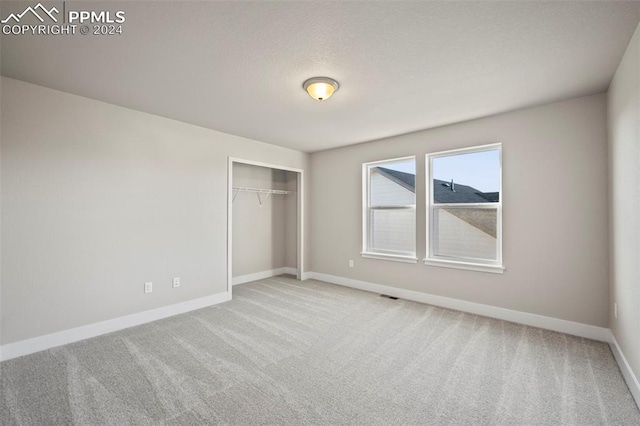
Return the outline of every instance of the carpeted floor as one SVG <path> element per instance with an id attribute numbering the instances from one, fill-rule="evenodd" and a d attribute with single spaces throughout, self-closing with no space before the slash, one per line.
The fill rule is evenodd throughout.
<path id="1" fill-rule="evenodd" d="M 2 397 L 0 401 L 1 425 L 94 425 L 157 424 L 180 425 L 228 424 L 493 425 L 640 425 L 640 415 L 607 344 L 402 300 L 392 300 L 370 293 L 313 281 L 299 282 L 284 276 L 235 287 L 231 302 L 2 363 Z"/>

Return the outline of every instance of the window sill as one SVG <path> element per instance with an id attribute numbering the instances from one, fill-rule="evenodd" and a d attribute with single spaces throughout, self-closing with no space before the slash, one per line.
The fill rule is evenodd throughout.
<path id="1" fill-rule="evenodd" d="M 367 258 L 383 260 L 400 262 L 407 263 L 417 263 L 418 259 L 416 257 L 397 255 L 386 254 L 366 252 L 362 252 L 361 255 L 362 257 Z"/>
<path id="2" fill-rule="evenodd" d="M 472 263 L 434 259 L 424 259 L 424 263 L 425 265 L 449 268 L 475 271 L 492 273 L 499 274 L 503 274 L 506 268 L 500 265 L 492 265 Z"/>

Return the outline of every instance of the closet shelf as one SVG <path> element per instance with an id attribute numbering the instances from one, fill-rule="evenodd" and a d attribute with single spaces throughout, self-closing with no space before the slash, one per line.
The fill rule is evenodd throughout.
<path id="1" fill-rule="evenodd" d="M 293 191 L 280 190 L 272 189 L 257 188 L 239 187 L 233 187 L 234 192 L 235 191 L 242 192 L 252 192 L 264 194 L 268 194 L 287 195 L 293 192 Z"/>
<path id="2" fill-rule="evenodd" d="M 232 201 L 233 203 L 240 192 L 247 192 L 256 193 L 259 203 L 262 208 L 263 201 L 273 194 L 278 195 L 286 195 L 296 192 L 294 191 L 281 190 L 271 189 L 259 188 L 237 187 L 232 187 L 233 191 L 235 191 Z M 264 199 L 262 199 L 261 195 L 267 195 Z"/>

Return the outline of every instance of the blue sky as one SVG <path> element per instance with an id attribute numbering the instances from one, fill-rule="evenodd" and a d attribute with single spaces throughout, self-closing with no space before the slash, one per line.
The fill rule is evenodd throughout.
<path id="1" fill-rule="evenodd" d="M 411 161 L 407 161 L 385 164 L 382 167 L 407 173 L 414 174 L 415 176 L 415 163 L 412 159 Z"/>
<path id="2" fill-rule="evenodd" d="M 453 179 L 455 184 L 456 183 L 470 186 L 483 192 L 495 192 L 499 191 L 499 175 L 500 171 L 499 154 L 499 150 L 492 150 L 481 152 L 473 153 L 443 157 L 434 159 L 433 164 L 433 175 L 435 179 L 447 181 Z"/>
<path id="3" fill-rule="evenodd" d="M 439 180 L 450 181 L 453 179 L 455 183 L 466 185 L 470 186 L 483 192 L 495 192 L 499 191 L 499 175 L 500 171 L 499 150 L 493 150 L 481 152 L 449 156 L 434 159 L 434 178 Z M 415 164 L 412 160 L 385 165 L 384 167 L 408 173 L 415 174 Z"/>

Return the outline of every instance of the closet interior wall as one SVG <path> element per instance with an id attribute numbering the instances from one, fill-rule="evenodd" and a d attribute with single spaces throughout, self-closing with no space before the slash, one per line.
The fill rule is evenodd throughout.
<path id="1" fill-rule="evenodd" d="M 252 274 L 261 273 L 285 267 L 297 269 L 297 173 L 240 163 L 235 163 L 233 167 L 233 187 L 288 191 L 288 194 L 269 194 L 234 190 L 232 211 L 233 215 L 233 234 L 232 273 L 234 278 Z"/>

